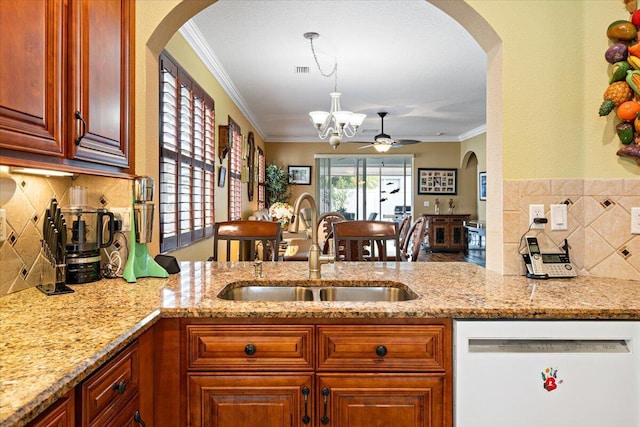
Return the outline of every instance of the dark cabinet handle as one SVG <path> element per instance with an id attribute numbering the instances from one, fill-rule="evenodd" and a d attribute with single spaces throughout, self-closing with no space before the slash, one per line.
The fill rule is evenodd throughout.
<path id="1" fill-rule="evenodd" d="M 86 126 L 87 128 L 86 122 L 83 117 L 79 111 L 75 111 L 75 117 L 76 119 L 81 121 L 82 128 L 81 131 L 81 135 L 79 136 L 75 139 L 75 144 L 79 146 L 82 140 L 86 135 Z"/>
<path id="2" fill-rule="evenodd" d="M 126 387 L 127 384 L 125 380 L 121 380 L 120 382 L 113 385 L 112 388 L 113 390 L 117 391 L 120 395 L 124 394 Z"/>
<path id="3" fill-rule="evenodd" d="M 329 392 L 328 388 L 324 387 L 321 391 L 321 392 L 323 396 L 323 404 L 324 408 L 323 410 L 324 414 L 321 418 L 321 421 L 323 425 L 325 425 L 329 423 L 329 419 L 327 415 L 327 404 Z"/>
<path id="4" fill-rule="evenodd" d="M 308 398 L 310 393 L 310 389 L 306 386 L 305 385 L 302 389 L 302 393 L 304 398 L 304 416 L 302 417 L 302 421 L 304 424 L 308 424 L 310 422 L 310 418 L 308 414 Z"/>
<path id="5" fill-rule="evenodd" d="M 246 355 L 251 356 L 255 354 L 256 353 L 256 349 L 255 345 L 251 344 L 247 344 L 244 350 Z"/>
<path id="6" fill-rule="evenodd" d="M 133 420 L 142 426 L 142 427 L 146 427 L 146 425 L 142 419 L 140 414 L 139 411 L 135 411 L 133 419 L 135 419 Z"/>
<path id="7" fill-rule="evenodd" d="M 384 357 L 387 353 L 387 349 L 384 345 L 380 345 L 376 347 L 376 354 L 380 357 Z"/>

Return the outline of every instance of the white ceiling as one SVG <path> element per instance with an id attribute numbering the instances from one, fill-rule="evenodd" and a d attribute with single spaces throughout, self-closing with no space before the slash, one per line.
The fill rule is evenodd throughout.
<path id="1" fill-rule="evenodd" d="M 180 30 L 266 142 L 320 142 L 307 114 L 313 110 L 330 110 L 329 94 L 334 88 L 334 79 L 322 77 L 314 61 L 309 41 L 302 36 L 306 32 L 317 32 L 321 36 L 313 42 L 323 73 L 329 73 L 336 58 L 338 65 L 338 91 L 342 93 L 341 102 L 342 109 L 368 114 L 356 137 L 346 141 L 371 142 L 380 129 L 379 111 L 387 111 L 383 129 L 395 139 L 414 139 L 422 141 L 461 141 L 484 132 L 486 127 L 486 54 L 464 28 L 433 5 L 423 0 L 220 0 L 197 15 Z M 296 74 L 296 67 L 309 67 L 309 74 Z"/>

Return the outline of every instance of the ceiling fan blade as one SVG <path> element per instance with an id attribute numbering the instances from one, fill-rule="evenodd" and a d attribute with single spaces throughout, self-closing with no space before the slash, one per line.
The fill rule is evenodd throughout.
<path id="1" fill-rule="evenodd" d="M 360 147 L 357 148 L 359 149 L 363 149 L 371 147 L 373 147 L 375 144 L 372 143 L 372 144 L 365 145 Z"/>
<path id="2" fill-rule="evenodd" d="M 397 139 L 396 142 L 397 146 L 398 146 L 410 145 L 422 142 L 420 140 L 408 139 Z"/>

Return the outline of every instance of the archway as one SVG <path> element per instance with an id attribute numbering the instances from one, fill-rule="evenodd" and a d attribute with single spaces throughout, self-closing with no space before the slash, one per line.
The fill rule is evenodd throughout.
<path id="1" fill-rule="evenodd" d="M 487 84 L 487 118 L 487 156 L 488 186 L 491 197 L 487 207 L 487 269 L 503 273 L 502 188 L 502 98 L 501 94 L 502 80 L 502 42 L 489 23 L 464 1 L 430 0 L 432 4 L 440 9 L 462 25 L 474 38 L 488 55 Z M 139 2 L 138 16 L 145 17 L 137 20 L 136 30 L 143 43 L 142 50 L 139 42 L 136 58 L 136 81 L 138 88 L 145 88 L 141 93 L 137 91 L 136 115 L 138 122 L 145 124 L 136 126 L 136 139 L 140 141 L 151 141 L 158 140 L 158 100 L 157 96 L 158 78 L 158 58 L 161 51 L 172 36 L 185 22 L 205 8 L 215 3 L 215 0 L 186 1 L 167 1 L 161 2 L 149 2 L 149 6 L 145 6 L 145 2 Z M 139 144 L 136 148 L 136 171 L 158 176 L 157 156 Z M 151 27 L 147 37 L 144 31 L 139 31 L 140 23 Z"/>

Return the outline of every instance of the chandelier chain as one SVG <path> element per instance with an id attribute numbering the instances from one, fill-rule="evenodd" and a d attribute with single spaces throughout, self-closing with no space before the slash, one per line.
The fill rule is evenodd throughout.
<path id="1" fill-rule="evenodd" d="M 323 72 L 317 57 L 314 46 L 313 42 L 313 38 L 310 38 L 311 49 L 315 62 L 320 73 L 324 77 L 330 78 L 328 77 L 334 76 L 334 92 L 337 92 L 337 69 L 338 65 L 337 63 L 337 59 L 334 59 L 334 66 L 332 72 L 328 73 Z"/>

